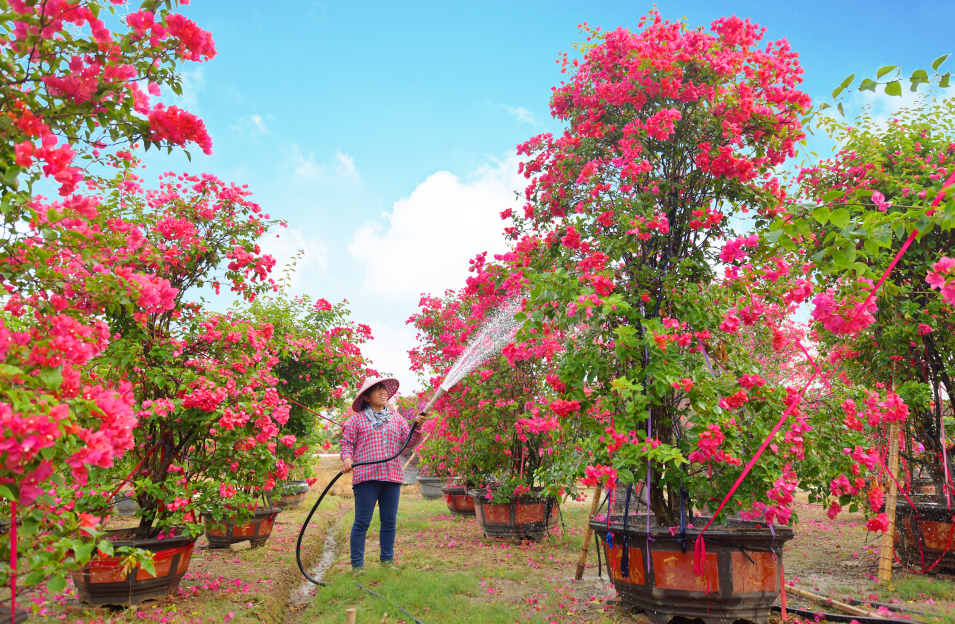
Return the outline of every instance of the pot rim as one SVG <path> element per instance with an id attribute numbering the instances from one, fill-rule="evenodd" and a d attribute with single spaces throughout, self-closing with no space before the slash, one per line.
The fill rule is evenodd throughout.
<path id="1" fill-rule="evenodd" d="M 429 482 L 433 481 L 438 482 L 443 482 L 446 480 L 441 477 L 425 476 L 418 475 L 416 478 L 419 483 L 423 481 Z"/>
<path id="2" fill-rule="evenodd" d="M 175 527 L 184 531 L 183 534 L 164 538 L 160 540 L 153 538 L 142 540 L 130 539 L 132 540 L 120 540 L 111 542 L 114 547 L 130 546 L 150 550 L 156 552 L 170 548 L 180 547 L 196 541 L 200 535 L 191 535 L 185 531 L 185 527 Z M 135 527 L 120 529 L 113 529 L 105 531 L 105 537 L 126 535 L 136 531 Z"/>
<path id="3" fill-rule="evenodd" d="M 687 527 L 684 539 L 694 539 L 703 534 L 705 540 L 719 541 L 721 539 L 761 539 L 785 542 L 794 538 L 794 530 L 788 526 L 775 526 L 771 531 L 767 524 L 730 518 L 726 520 L 742 526 L 728 526 L 723 523 L 711 526 L 704 534 L 702 530 L 710 516 L 694 516 L 694 523 L 699 522 L 701 526 L 692 528 Z M 647 514 L 631 514 L 626 530 L 624 528 L 621 514 L 610 516 L 610 531 L 616 534 L 625 532 L 629 535 L 642 536 L 647 535 L 646 524 Z M 669 528 L 657 525 L 651 516 L 650 535 L 653 541 L 678 541 L 682 538 L 679 532 L 671 536 Z M 599 533 L 607 533 L 608 521 L 591 519 L 589 526 Z"/>
<path id="4" fill-rule="evenodd" d="M 274 507 L 268 508 L 259 507 L 255 510 L 252 515 L 241 521 L 243 523 L 263 519 L 273 514 L 277 514 L 284 511 L 278 507 L 272 506 Z M 235 520 L 216 520 L 211 515 L 211 511 L 206 510 L 201 512 L 200 516 L 203 520 L 208 519 L 220 523 L 230 523 L 234 524 Z"/>
<path id="5" fill-rule="evenodd" d="M 472 496 L 476 504 L 533 504 L 546 503 L 549 501 L 559 504 L 558 498 L 538 495 L 532 491 L 528 492 L 516 497 L 512 494 L 507 502 L 492 502 L 487 499 L 487 494 L 485 489 L 469 489 L 466 490 L 467 495 Z"/>

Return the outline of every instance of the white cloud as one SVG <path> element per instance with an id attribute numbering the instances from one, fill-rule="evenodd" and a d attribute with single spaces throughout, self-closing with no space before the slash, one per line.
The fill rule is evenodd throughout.
<path id="1" fill-rule="evenodd" d="M 260 239 L 260 246 L 263 253 L 272 255 L 276 261 L 276 265 L 272 271 L 271 277 L 277 280 L 282 277 L 284 272 L 301 252 L 301 257 L 298 257 L 294 271 L 290 276 L 289 286 L 293 288 L 299 283 L 302 274 L 308 269 L 317 269 L 323 273 L 328 266 L 328 250 L 325 244 L 311 237 L 306 239 L 299 228 L 279 228 Z"/>
<path id="2" fill-rule="evenodd" d="M 180 71 L 182 91 L 181 95 L 177 96 L 170 91 L 162 93 L 165 97 L 162 99 L 168 102 L 169 98 L 168 96 L 172 94 L 173 99 L 172 103 L 194 114 L 200 114 L 200 109 L 198 99 L 198 94 L 205 89 L 205 83 L 203 69 L 202 67 L 198 67 L 191 71 Z"/>
<path id="3" fill-rule="evenodd" d="M 254 139 L 260 136 L 272 134 L 261 115 L 255 114 L 242 116 L 232 128 L 232 130 L 241 135 L 247 135 Z"/>
<path id="4" fill-rule="evenodd" d="M 343 178 L 358 179 L 358 174 L 353 158 L 339 150 L 336 151 L 334 162 L 318 162 L 312 152 L 305 156 L 297 145 L 291 145 L 286 151 L 286 156 L 293 170 L 296 181 L 303 182 L 326 182 L 332 179 L 339 179 Z"/>
<path id="5" fill-rule="evenodd" d="M 378 296 L 416 302 L 420 293 L 441 294 L 447 289 L 461 289 L 467 276 L 468 259 L 486 250 L 490 257 L 506 249 L 500 211 L 517 207 L 514 191 L 523 189 L 527 182 L 516 172 L 518 160 L 516 156 L 480 169 L 465 183 L 448 171 L 439 171 L 431 175 L 407 197 L 395 202 L 391 213 L 382 213 L 382 221 L 367 222 L 357 230 L 349 244 L 349 250 L 364 270 L 363 292 Z"/>
<path id="6" fill-rule="evenodd" d="M 508 113 L 514 116 L 522 123 L 536 124 L 537 121 L 533 114 L 528 110 L 522 107 L 513 107 L 505 105 L 501 106 L 508 111 Z"/>

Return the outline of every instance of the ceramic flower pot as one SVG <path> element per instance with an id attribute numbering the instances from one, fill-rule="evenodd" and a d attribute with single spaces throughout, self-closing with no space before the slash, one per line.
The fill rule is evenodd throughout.
<path id="1" fill-rule="evenodd" d="M 205 534 L 209 542 L 209 547 L 213 549 L 229 547 L 231 544 L 249 540 L 253 547 L 263 546 L 267 541 L 273 529 L 276 517 L 281 510 L 277 508 L 257 509 L 252 517 L 237 524 L 228 520 L 216 521 L 207 513 L 201 514 L 206 530 Z"/>
<path id="2" fill-rule="evenodd" d="M 291 492 L 282 496 L 275 500 L 275 506 L 282 510 L 289 510 L 298 508 L 304 501 L 308 493 L 309 489 L 307 482 L 303 480 L 291 480 L 289 483 Z"/>
<path id="3" fill-rule="evenodd" d="M 493 502 L 488 498 L 486 490 L 468 490 L 474 502 L 476 520 L 486 537 L 490 538 L 539 541 L 545 537 L 556 527 L 559 510 L 557 498 L 532 493 Z"/>
<path id="4" fill-rule="evenodd" d="M 449 485 L 440 489 L 444 494 L 445 500 L 452 514 L 459 515 L 475 515 L 475 506 L 473 497 L 467 493 L 466 486 L 460 485 Z"/>
<path id="5" fill-rule="evenodd" d="M 175 593 L 183 576 L 188 569 L 196 538 L 188 535 L 158 539 L 142 540 L 120 539 L 133 534 L 133 529 L 106 531 L 106 539 L 112 539 L 113 547 L 130 546 L 154 552 L 155 576 L 138 566 L 125 571 L 122 556 L 96 556 L 83 568 L 71 573 L 80 601 L 94 606 L 109 605 L 132 606 L 149 599 L 163 599 Z"/>
<path id="6" fill-rule="evenodd" d="M 441 488 L 444 484 L 444 479 L 436 477 L 419 476 L 417 478 L 420 494 L 427 499 L 431 500 L 440 499 L 443 495 Z"/>
<path id="7" fill-rule="evenodd" d="M 705 565 L 702 577 L 694 570 L 694 542 L 701 530 L 688 528 L 682 542 L 680 533 L 672 534 L 668 528 L 659 527 L 651 520 L 648 540 L 646 514 L 630 516 L 626 529 L 622 522 L 623 516 L 611 516 L 609 526 L 606 519 L 591 521 L 590 525 L 599 536 L 608 571 L 621 602 L 629 607 L 642 609 L 654 624 L 664 624 L 674 617 L 699 618 L 708 624 L 732 624 L 737 620 L 745 620 L 759 624 L 768 624 L 771 607 L 778 597 L 781 577 L 779 564 L 785 543 L 793 538 L 793 531 L 787 527 L 777 527 L 772 531 L 759 523 L 727 520 L 724 526 L 713 526 L 705 532 Z M 698 517 L 693 521 L 703 527 L 707 519 Z"/>
<path id="8" fill-rule="evenodd" d="M 945 503 L 933 500 L 929 502 L 917 497 L 914 509 L 903 497 L 897 501 L 896 512 L 895 549 L 902 566 L 920 570 L 923 566 L 927 568 L 943 557 L 936 568 L 955 569 L 955 540 L 952 518 Z"/>

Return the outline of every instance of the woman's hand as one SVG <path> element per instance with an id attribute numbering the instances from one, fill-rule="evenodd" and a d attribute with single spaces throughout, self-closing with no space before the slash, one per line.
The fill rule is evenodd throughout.
<path id="1" fill-rule="evenodd" d="M 352 469 L 353 460 L 349 457 L 344 460 L 343 461 L 342 469 L 341 470 L 342 474 L 348 474 Z"/>
<path id="2" fill-rule="evenodd" d="M 423 425 L 426 421 L 427 417 L 425 413 L 421 413 L 416 416 L 416 417 L 414 421 L 419 427 Z"/>

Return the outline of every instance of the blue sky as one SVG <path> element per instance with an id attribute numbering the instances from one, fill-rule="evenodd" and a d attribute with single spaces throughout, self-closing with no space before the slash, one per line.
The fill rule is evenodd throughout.
<path id="1" fill-rule="evenodd" d="M 355 320 L 370 324 L 377 340 L 366 349 L 380 369 L 396 374 L 406 385 L 414 385 L 403 353 L 414 344 L 414 333 L 404 322 L 417 308 L 418 294 L 462 286 L 468 259 L 480 251 L 498 252 L 503 246 L 497 213 L 514 203 L 512 191 L 522 187 L 515 171 L 515 145 L 540 132 L 561 130 L 548 116 L 548 95 L 562 78 L 554 59 L 580 38 L 576 24 L 585 21 L 605 28 L 634 27 L 650 4 L 629 2 L 479 2 L 388 3 L 285 1 L 276 3 L 195 0 L 182 11 L 214 35 L 219 56 L 213 61 L 184 67 L 185 92 L 179 103 L 203 118 L 214 141 L 213 156 L 148 156 L 149 171 L 210 172 L 228 181 L 248 184 L 265 211 L 290 223 L 279 240 L 271 236 L 265 246 L 282 262 L 301 247 L 307 254 L 296 277 L 295 290 L 334 301 L 349 299 Z M 767 38 L 787 38 L 801 57 L 806 74 L 804 88 L 815 99 L 824 99 L 847 74 L 871 75 L 882 65 L 897 64 L 906 69 L 927 68 L 933 59 L 955 48 L 943 25 L 955 22 L 955 3 L 947 3 L 829 2 L 657 2 L 664 17 L 699 25 L 733 13 L 767 27 Z"/>

